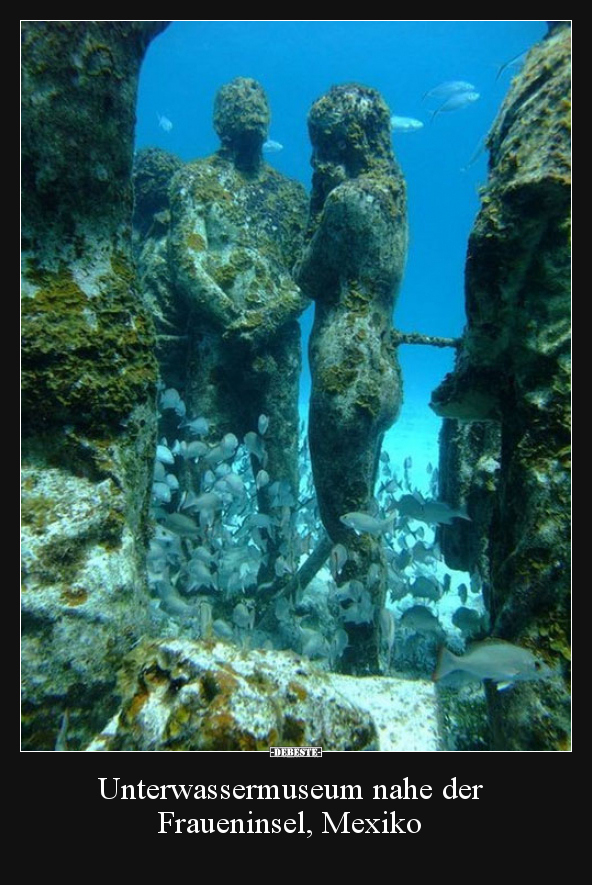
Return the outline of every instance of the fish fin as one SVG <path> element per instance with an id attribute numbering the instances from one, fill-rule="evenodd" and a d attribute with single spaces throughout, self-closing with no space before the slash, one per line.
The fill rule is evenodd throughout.
<path id="1" fill-rule="evenodd" d="M 499 68 L 497 72 L 495 80 L 498 81 L 504 71 L 508 66 L 508 63 L 503 63 Z"/>

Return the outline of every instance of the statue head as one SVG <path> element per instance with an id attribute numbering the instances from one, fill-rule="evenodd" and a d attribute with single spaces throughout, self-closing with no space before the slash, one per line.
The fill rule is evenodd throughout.
<path id="1" fill-rule="evenodd" d="M 214 106 L 214 127 L 221 141 L 222 151 L 228 154 L 239 168 L 248 169 L 257 167 L 261 161 L 263 145 L 267 138 L 271 115 L 268 100 L 262 86 L 255 79 L 239 77 L 221 87 L 216 96 Z"/>
<path id="2" fill-rule="evenodd" d="M 344 178 L 353 178 L 366 173 L 377 164 L 385 163 L 389 166 L 393 161 L 389 108 L 376 90 L 354 83 L 333 87 L 313 104 L 308 119 L 309 134 L 314 151 L 312 163 L 314 167 L 332 165 L 341 168 Z"/>

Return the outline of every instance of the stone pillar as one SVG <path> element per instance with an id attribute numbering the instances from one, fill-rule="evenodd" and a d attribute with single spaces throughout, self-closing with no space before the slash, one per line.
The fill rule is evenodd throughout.
<path id="1" fill-rule="evenodd" d="M 489 136 L 490 176 L 482 197 L 482 205 L 469 241 L 466 280 L 467 328 L 455 372 L 447 377 L 432 397 L 438 415 L 473 420 L 498 420 L 501 426 L 501 461 L 498 490 L 490 536 L 492 634 L 531 649 L 555 669 L 553 679 L 519 684 L 507 692 L 488 691 L 495 748 L 539 750 L 565 749 L 569 732 L 570 548 L 570 49 L 571 30 L 568 23 L 554 23 L 546 38 L 531 50 L 521 73 L 513 82 Z"/>
<path id="2" fill-rule="evenodd" d="M 374 605 L 374 621 L 346 625 L 350 642 L 342 661 L 347 672 L 378 673 L 378 617 L 385 600 L 384 567 L 381 538 L 367 534 L 358 536 L 339 519 L 351 511 L 370 511 L 383 434 L 398 416 L 402 399 L 401 375 L 391 332 L 392 315 L 403 272 L 407 248 L 406 185 L 392 153 L 389 109 L 377 91 L 353 83 L 333 88 L 313 105 L 308 119 L 313 152 L 313 183 L 310 239 L 296 275 L 304 293 L 315 300 L 315 317 L 309 348 L 312 383 L 309 425 L 311 461 L 321 517 L 332 542 L 345 544 L 350 556 L 339 578 L 340 583 L 354 578 L 366 582 L 370 565 L 377 563 L 381 577 L 368 588 Z"/>
<path id="3" fill-rule="evenodd" d="M 148 491 L 154 457 L 156 372 L 153 326 L 138 297 L 131 253 L 132 186 L 131 181 L 137 83 L 140 65 L 149 41 L 167 26 L 167 22 L 27 21 L 22 24 L 22 144 L 23 274 L 22 294 L 23 612 L 23 747 L 27 749 L 79 748 L 118 706 L 114 677 L 124 655 L 149 625 L 144 569 Z"/>

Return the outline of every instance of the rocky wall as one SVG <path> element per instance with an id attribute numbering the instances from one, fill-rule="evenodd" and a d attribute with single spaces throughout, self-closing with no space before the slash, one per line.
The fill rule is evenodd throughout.
<path id="1" fill-rule="evenodd" d="M 149 41 L 167 26 L 167 22 L 27 21 L 22 23 L 22 203 L 23 265 L 22 296 L 22 508 L 23 616 L 22 620 L 23 748 L 54 749 L 60 732 L 72 750 L 82 746 L 118 705 L 114 676 L 125 654 L 150 626 L 144 571 L 148 494 L 154 456 L 156 373 L 153 324 L 138 298 L 131 248 L 133 138 L 139 69 Z"/>

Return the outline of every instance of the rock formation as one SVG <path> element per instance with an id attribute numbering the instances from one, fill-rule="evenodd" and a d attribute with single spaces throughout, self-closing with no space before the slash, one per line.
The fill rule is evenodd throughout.
<path id="1" fill-rule="evenodd" d="M 141 62 L 150 40 L 167 26 L 167 22 L 27 21 L 22 23 L 22 225 L 24 258 L 22 295 L 23 615 L 23 748 L 53 750 L 60 728 L 66 723 L 70 750 L 82 746 L 118 705 L 114 676 L 124 656 L 149 625 L 144 569 L 148 493 L 154 456 L 156 371 L 153 326 L 138 297 L 131 253 L 132 186 L 131 181 L 137 81 Z"/>
<path id="2" fill-rule="evenodd" d="M 555 22 L 544 40 L 531 49 L 520 75 L 514 80 L 489 136 L 490 175 L 469 243 L 466 271 L 466 307 L 468 323 L 455 370 L 433 394 L 433 408 L 442 416 L 465 420 L 498 422 L 501 429 L 501 460 L 489 545 L 491 587 L 489 605 L 494 635 L 532 649 L 555 669 L 555 679 L 522 684 L 506 692 L 489 691 L 494 747 L 506 749 L 543 750 L 566 748 L 569 730 L 570 542 L 570 26 Z"/>

